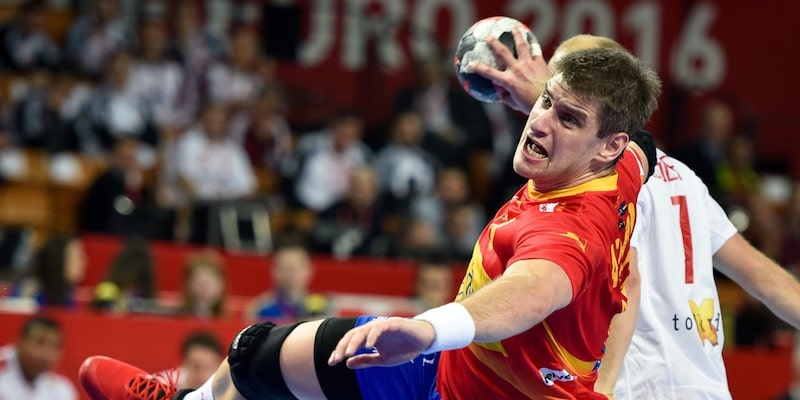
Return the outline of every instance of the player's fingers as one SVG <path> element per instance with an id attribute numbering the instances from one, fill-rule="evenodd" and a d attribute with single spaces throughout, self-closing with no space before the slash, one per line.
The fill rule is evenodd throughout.
<path id="1" fill-rule="evenodd" d="M 502 81 L 502 73 L 503 71 L 493 68 L 486 64 L 478 61 L 472 61 L 467 67 L 467 71 L 472 73 L 476 73 L 484 77 L 493 81 Z"/>
<path id="2" fill-rule="evenodd" d="M 491 36 L 487 36 L 484 40 L 489 45 L 493 52 L 496 58 L 501 61 L 499 64 L 509 65 L 516 60 L 513 54 L 507 46 L 501 42 L 496 38 Z"/>
<path id="3" fill-rule="evenodd" d="M 381 335 L 386 331 L 382 327 L 376 326 L 368 331 L 364 341 L 364 348 L 374 348 Z"/>
<path id="4" fill-rule="evenodd" d="M 361 329 L 356 330 L 351 337 L 344 350 L 343 357 L 349 357 L 355 355 L 360 349 L 364 347 L 364 343 L 368 333 L 370 329 L 366 327 Z"/>
<path id="5" fill-rule="evenodd" d="M 528 62 L 539 59 L 543 59 L 543 55 L 541 47 L 536 38 L 534 38 L 534 43 L 529 43 L 526 36 L 528 33 L 519 28 L 514 28 L 512 31 L 514 37 L 517 56 L 518 60 L 525 62 Z"/>
<path id="6" fill-rule="evenodd" d="M 363 328 L 364 327 L 358 327 L 350 330 L 340 339 L 328 360 L 329 365 L 334 365 L 339 363 L 353 353 L 348 353 L 348 348 L 357 347 L 352 344 L 359 341 L 359 335 Z"/>
<path id="7" fill-rule="evenodd" d="M 376 353 L 369 353 L 365 354 L 360 354 L 356 356 L 351 357 L 347 360 L 346 365 L 348 368 L 355 369 L 371 367 L 378 365 L 380 365 L 381 358 L 380 354 Z"/>
<path id="8" fill-rule="evenodd" d="M 532 58 L 530 46 L 525 35 L 521 29 L 517 27 L 512 29 L 512 32 L 514 39 L 517 56 L 517 59 L 524 61 L 528 60 Z M 538 54 L 541 55 L 541 50 Z"/>

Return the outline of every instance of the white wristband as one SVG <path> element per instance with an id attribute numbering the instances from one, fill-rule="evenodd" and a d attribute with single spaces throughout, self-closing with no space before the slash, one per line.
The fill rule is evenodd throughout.
<path id="1" fill-rule="evenodd" d="M 473 341 L 475 336 L 475 324 L 473 319 L 467 309 L 459 303 L 453 302 L 436 308 L 430 309 L 414 317 L 413 319 L 427 321 L 433 325 L 435 333 L 435 337 L 433 343 L 421 353 L 429 354 L 446 350 L 451 350 L 465 347 Z"/>

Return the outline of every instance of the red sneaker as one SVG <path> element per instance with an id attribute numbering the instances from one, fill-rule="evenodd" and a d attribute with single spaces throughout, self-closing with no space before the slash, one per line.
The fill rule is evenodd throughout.
<path id="1" fill-rule="evenodd" d="M 79 378 L 82 386 L 92 400 L 162 400 L 169 399 L 176 391 L 178 375 L 177 371 L 157 374 L 150 374 L 129 364 L 104 356 L 94 356 L 86 359 L 81 366 L 79 372 Z"/>

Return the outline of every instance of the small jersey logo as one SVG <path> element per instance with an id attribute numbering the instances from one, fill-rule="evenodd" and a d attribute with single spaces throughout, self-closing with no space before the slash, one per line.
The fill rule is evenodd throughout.
<path id="1" fill-rule="evenodd" d="M 539 212 L 545 212 L 550 213 L 554 212 L 559 203 L 558 202 L 554 202 L 552 203 L 545 203 L 539 204 Z"/>
<path id="2" fill-rule="evenodd" d="M 719 344 L 717 332 L 718 330 L 718 326 L 714 324 L 715 308 L 714 301 L 710 298 L 706 298 L 698 305 L 695 301 L 691 300 L 689 302 L 690 308 L 694 319 L 697 332 L 700 340 L 704 346 L 707 340 L 713 347 Z"/>
<path id="3" fill-rule="evenodd" d="M 553 386 L 556 381 L 569 382 L 575 380 L 575 377 L 563 369 L 559 371 L 546 368 L 541 368 L 539 371 L 543 379 L 544 383 L 548 386 Z"/>

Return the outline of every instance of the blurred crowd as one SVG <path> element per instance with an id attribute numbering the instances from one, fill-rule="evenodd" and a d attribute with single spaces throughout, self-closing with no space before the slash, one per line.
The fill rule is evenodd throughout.
<path id="1" fill-rule="evenodd" d="M 429 306 L 446 301 L 454 270 L 435 266 L 465 265 L 490 214 L 525 182 L 511 170 L 511 157 L 525 118 L 500 105 L 479 103 L 467 95 L 454 80 L 448 56 L 416 61 L 415 83 L 397 93 L 392 114 L 376 132 L 367 132 L 366 117 L 359 109 L 344 106 L 313 130 L 288 118 L 292 98 L 278 77 L 279 62 L 263 51 L 262 34 L 250 18 L 234 21 L 227 30 L 209 30 L 194 1 L 143 2 L 132 25 L 117 0 L 76 1 L 65 37 L 56 41 L 47 28 L 48 1 L 23 1 L 10 18 L 0 23 L 0 71 L 8 90 L 0 99 L 0 156 L 10 161 L 16 152 L 36 152 L 55 158 L 64 154 L 90 160 L 102 166 L 84 190 L 74 211 L 78 220 L 73 230 L 26 241 L 25 227 L 0 226 L 3 269 L 15 278 L 14 293 L 43 304 L 71 307 L 71 291 L 82 279 L 87 255 L 80 248 L 80 234 L 97 233 L 131 237 L 93 293 L 92 306 L 106 310 L 144 310 L 155 307 L 154 266 L 145 238 L 219 247 L 252 240 L 251 250 L 271 252 L 275 287 L 258 296 L 248 310 L 249 319 L 325 315 L 326 298 L 308 291 L 314 254 L 327 254 L 343 260 L 353 256 L 404 258 L 419 262 L 420 284 L 414 300 Z M 747 238 L 794 273 L 800 270 L 800 184 L 792 182 L 788 170 L 763 169 L 755 149 L 755 130 L 732 103 L 723 98 L 704 103 L 691 139 L 667 149 L 695 169 Z M 185 264 L 184 294 L 175 311 L 205 318 L 225 314 L 225 265 L 216 250 L 199 253 Z M 752 324 L 747 318 L 765 318 L 756 304 L 741 303 L 741 327 L 734 336 L 739 344 L 769 345 L 776 323 Z M 254 209 L 268 215 L 268 241 L 258 241 L 264 231 L 256 225 Z M 220 221 L 231 210 L 235 211 L 233 234 Z M 0 160 L 0 174 L 13 172 L 14 163 Z"/>
<path id="2" fill-rule="evenodd" d="M 520 119 L 501 108 L 482 106 L 453 84 L 451 69 L 442 56 L 419 62 L 416 83 L 396 95 L 394 114 L 367 144 L 364 115 L 357 109 L 344 106 L 316 128 L 297 132 L 288 119 L 287 93 L 276 76 L 277 61 L 264 53 L 259 31 L 255 25 L 234 23 L 225 34 L 212 34 L 204 25 L 195 2 L 161 3 L 163 7 L 142 7 L 136 26 L 127 25 L 117 0 L 97 0 L 78 10 L 61 44 L 44 29 L 47 2 L 31 0 L 20 5 L 17 14 L 0 27 L 0 69 L 11 76 L 6 103 L 0 105 L 0 149 L 9 155 L 16 149 L 39 151 L 51 156 L 71 154 L 103 165 L 79 203 L 77 231 L 130 235 L 201 244 L 222 244 L 223 227 L 216 221 L 227 205 L 257 203 L 269 213 L 273 238 L 287 231 L 300 231 L 312 239 L 312 251 L 346 256 L 413 257 L 418 253 L 445 252 L 455 260 L 468 260 L 476 237 L 486 220 L 486 210 L 522 182 L 513 178 L 508 162 Z"/>

